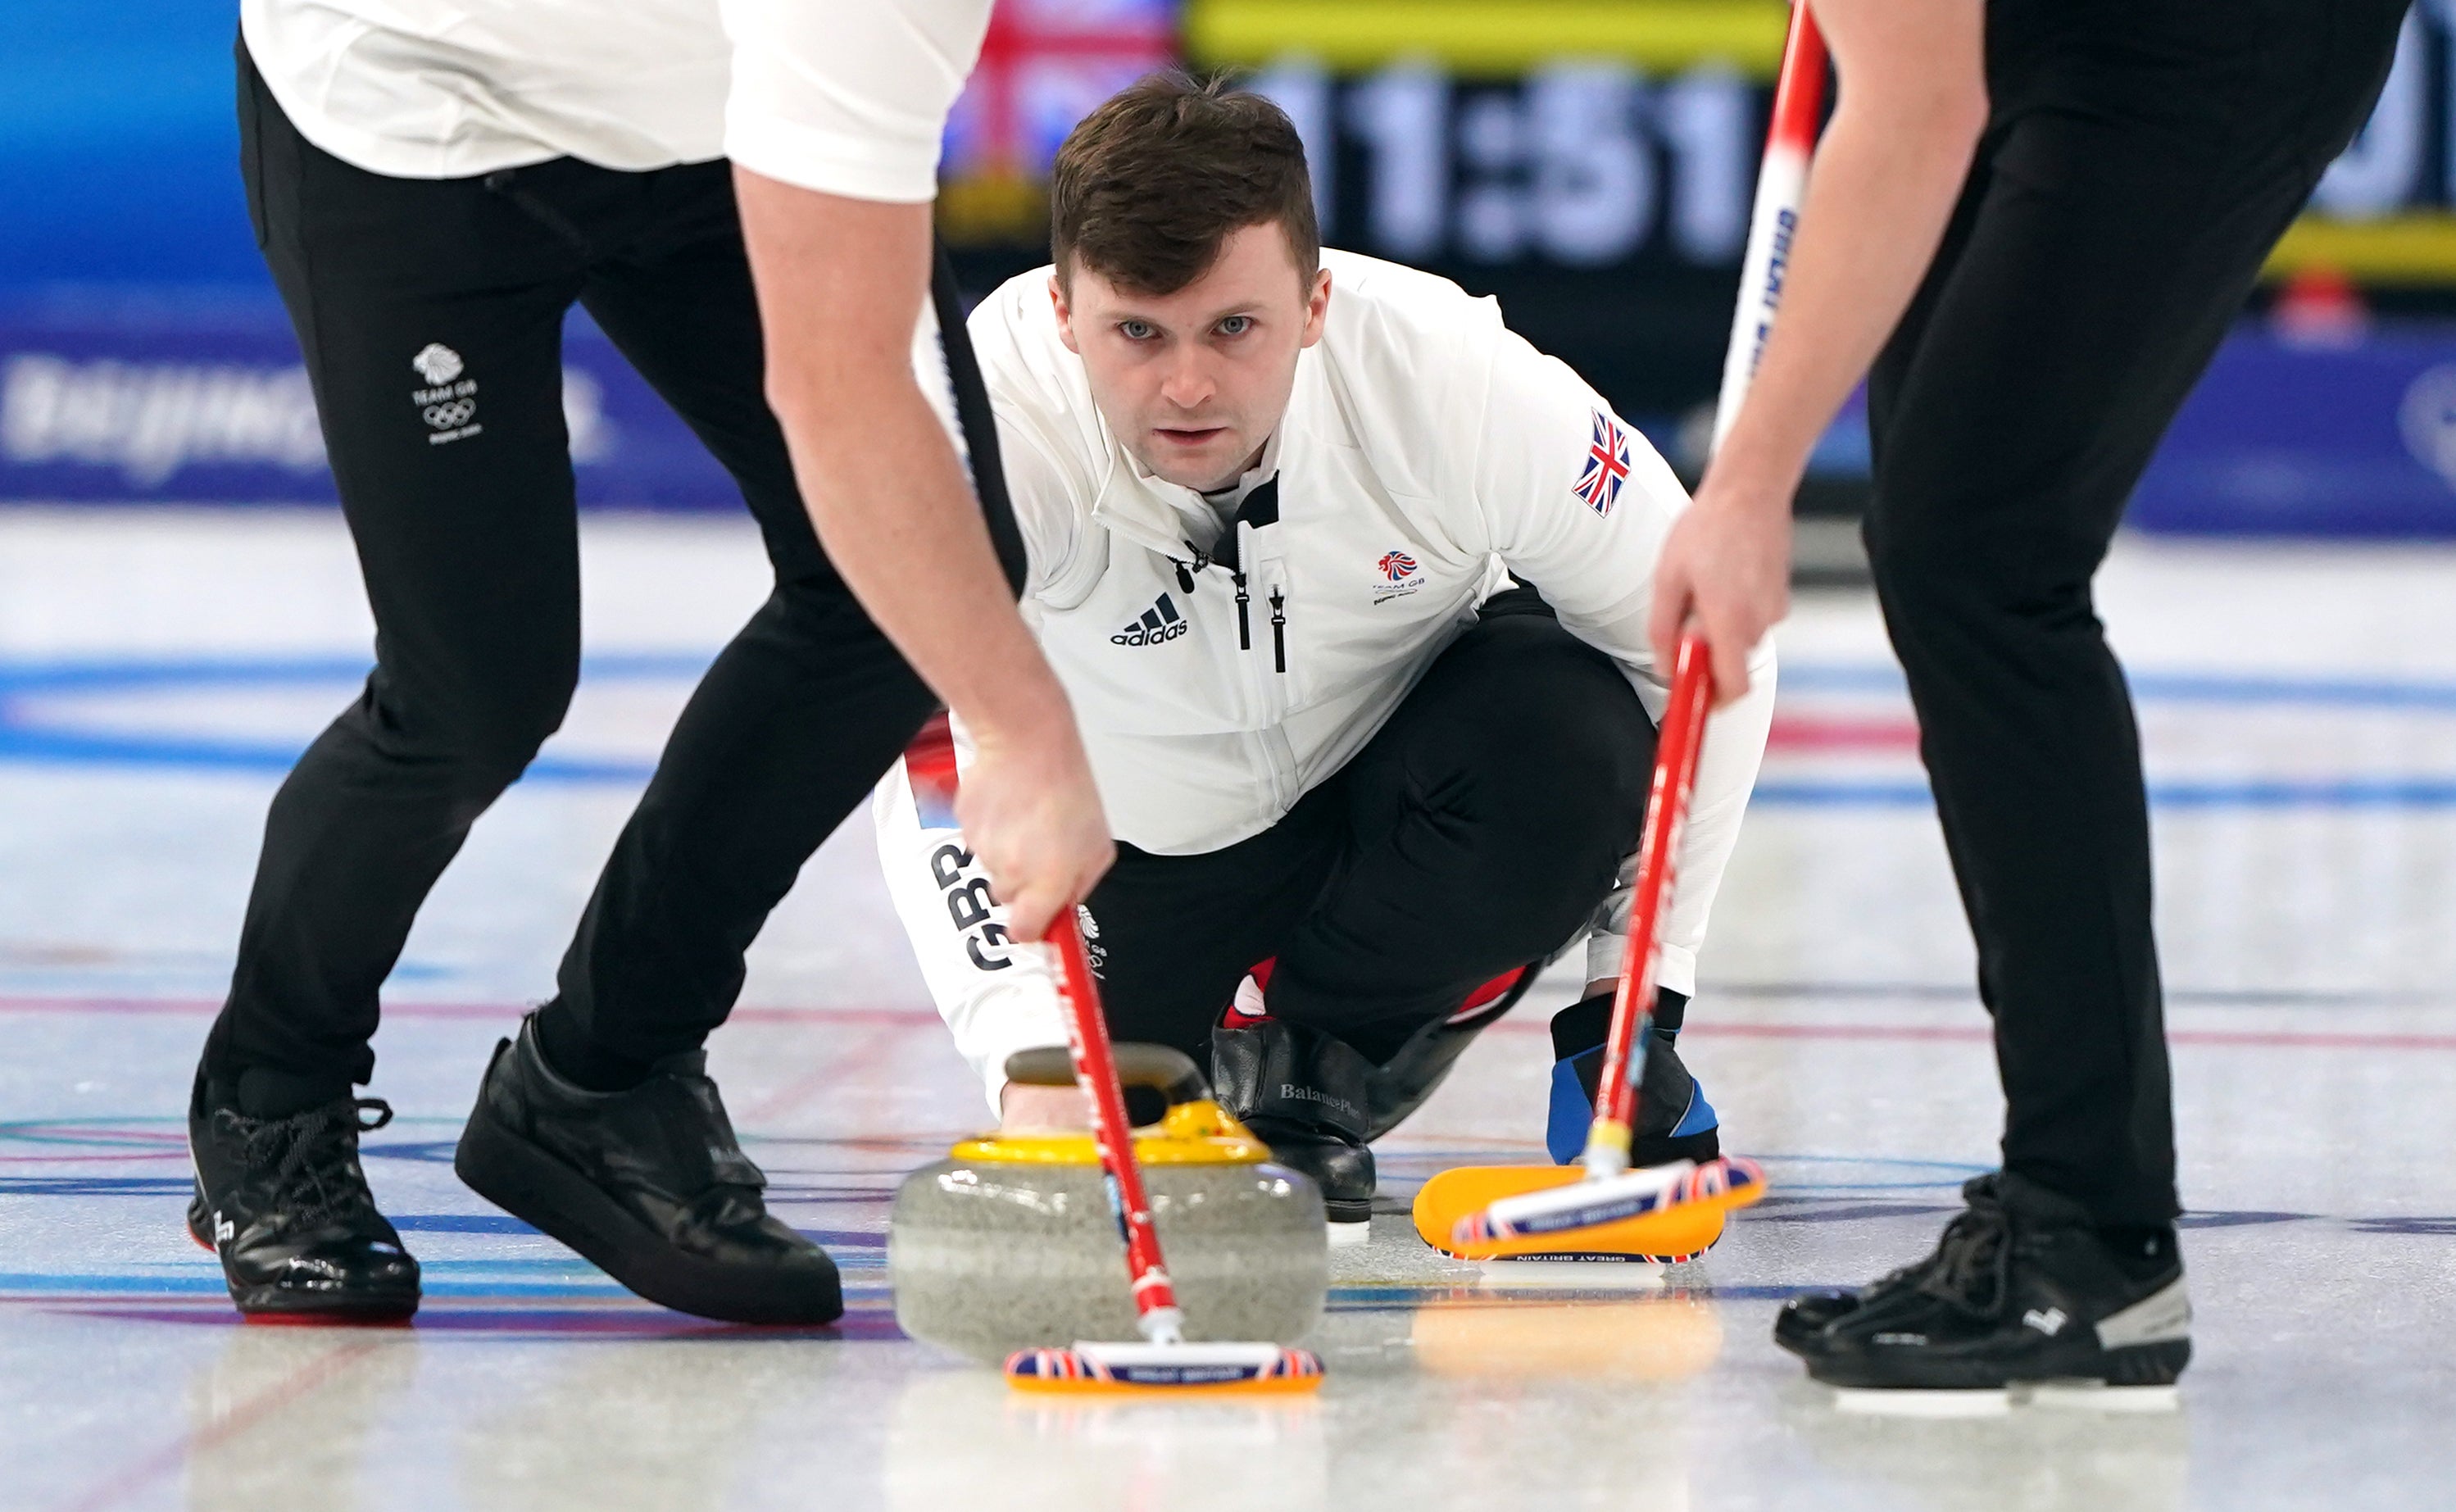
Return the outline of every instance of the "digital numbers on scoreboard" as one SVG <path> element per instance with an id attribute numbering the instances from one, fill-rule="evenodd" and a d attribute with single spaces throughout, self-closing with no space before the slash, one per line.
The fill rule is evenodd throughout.
<path id="1" fill-rule="evenodd" d="M 1288 59 L 1259 72 L 1252 85 L 1287 108 L 1306 138 L 1329 240 L 1413 263 L 1457 258 L 1487 265 L 1535 259 L 1581 268 L 1618 263 L 1653 251 L 1697 265 L 1735 263 L 1745 234 L 1760 107 L 1757 86 L 1727 64 L 1708 64 L 1669 78 L 1652 78 L 1623 60 L 1552 61 L 1515 80 L 1459 77 L 1432 60 L 1400 61 L 1360 76 L 1339 76 L 1307 60 Z"/>

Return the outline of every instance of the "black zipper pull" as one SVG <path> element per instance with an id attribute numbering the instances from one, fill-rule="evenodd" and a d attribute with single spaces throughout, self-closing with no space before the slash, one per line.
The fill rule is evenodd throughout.
<path id="1" fill-rule="evenodd" d="M 1190 596 L 1195 590 L 1195 575 L 1206 569 L 1211 563 L 1211 559 L 1202 549 L 1188 542 L 1187 547 L 1193 556 L 1190 562 L 1170 557 L 1177 578 L 1182 591 Z"/>
<path id="2" fill-rule="evenodd" d="M 1270 598 L 1272 608 L 1276 670 L 1282 675 L 1287 671 L 1284 632 L 1285 619 L 1283 593 L 1275 587 Z"/>
<path id="3" fill-rule="evenodd" d="M 1239 650 L 1251 649 L 1251 640 L 1248 605 L 1250 602 L 1246 577 L 1240 570 L 1232 570 L 1239 632 Z"/>

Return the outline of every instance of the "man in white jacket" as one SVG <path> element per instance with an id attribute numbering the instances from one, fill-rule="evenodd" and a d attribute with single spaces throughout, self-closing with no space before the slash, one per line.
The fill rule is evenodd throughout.
<path id="1" fill-rule="evenodd" d="M 1646 636 L 1653 562 L 1686 495 L 1661 459 L 1574 373 L 1504 329 L 1495 304 L 1418 271 L 1320 248 L 1301 143 L 1279 108 L 1252 94 L 1159 75 L 1120 94 L 1080 124 L 1057 157 L 1052 193 L 1055 264 L 998 288 L 970 317 L 1030 563 L 1024 608 L 1075 707 L 1120 855 L 1082 917 L 1115 1036 L 1172 1045 L 1209 1060 L 1221 1099 L 1323 1191 L 1333 1220 L 1359 1234 L 1374 1190 L 1369 1142 L 1422 1102 L 1475 1032 L 1512 1005 L 1543 964 L 1590 927 L 1589 996 L 1556 1018 L 1555 1123 L 1582 1134 L 1622 946 L 1615 886 L 1639 832 L 1664 685 Z M 952 813 L 953 748 L 920 745 L 880 788 L 882 849 L 890 884 L 940 1009 L 1011 1125 L 1064 1120 L 1073 1092 L 1006 1085 L 1006 1056 L 1064 1038 L 1046 961 L 1013 943 Z M 1770 656 L 1760 651 L 1750 694 L 1714 722 L 1679 861 L 1638 1158 L 1714 1154 L 1714 1115 L 1671 1051 L 1711 903 L 1761 755 L 1772 692 Z"/>

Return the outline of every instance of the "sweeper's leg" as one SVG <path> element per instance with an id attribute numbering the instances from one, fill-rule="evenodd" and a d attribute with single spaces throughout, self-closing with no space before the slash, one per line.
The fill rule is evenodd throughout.
<path id="1" fill-rule="evenodd" d="M 2091 581 L 2134 482 L 2241 305 L 2266 254 L 2376 97 L 2402 6 L 2282 6 L 2251 39 L 2180 4 L 2136 5 L 2086 46 L 2049 7 L 1991 8 L 1990 83 L 1996 114 L 1945 247 L 1871 380 L 1876 494 L 1867 531 L 1879 596 L 1920 717 L 1922 749 L 1975 941 L 2008 1104 L 2002 1172 L 1976 1179 L 1934 1257 L 1860 1294 L 1788 1314 L 1778 1338 L 1809 1356 L 1818 1379 L 1857 1386 L 1999 1386 L 2007 1380 L 2079 1376 L 2136 1385 L 2171 1381 L 2189 1355 L 2188 1308 L 2176 1244 L 2172 1120 L 2150 909 L 2149 845 L 2137 738 L 2124 682 L 2093 611 Z"/>
<path id="2" fill-rule="evenodd" d="M 758 523 L 776 578 L 773 591 L 710 666 L 681 715 L 638 807 L 622 832 L 558 972 L 558 995 L 539 1016 L 547 1053 L 585 1086 L 611 1092 L 638 1083 L 654 1061 L 697 1049 L 732 1010 L 745 977 L 745 951 L 808 860 L 911 740 L 937 702 L 859 604 L 814 535 L 782 433 L 765 399 L 762 332 L 727 168 L 721 161 L 654 174 L 665 210 L 651 240 L 593 271 L 583 300 L 619 347 L 732 475 Z M 1006 514 L 1002 476 L 984 474 L 978 490 L 993 521 Z"/>
<path id="3" fill-rule="evenodd" d="M 828 1256 L 765 1210 L 762 1175 L 736 1143 L 700 1047 L 731 1010 L 744 979 L 744 952 L 808 857 L 911 739 L 935 701 L 855 601 L 812 535 L 783 436 L 764 398 L 761 327 L 727 171 L 719 164 L 662 170 L 640 184 L 657 217 L 619 253 L 592 266 L 585 301 L 611 337 L 737 479 L 764 534 L 778 577 L 775 592 L 710 668 L 680 718 L 640 807 L 624 828 L 563 961 L 558 997 L 500 1051 L 455 1162 L 464 1181 L 510 1212 L 583 1253 L 642 1296 L 699 1315 L 752 1322 L 828 1322 L 841 1312 L 841 1290 Z M 987 440 L 974 437 L 985 507 L 1003 505 Z"/>
<path id="4" fill-rule="evenodd" d="M 580 277 L 571 250 L 475 180 L 407 180 L 364 172 L 316 148 L 287 120 L 242 50 L 238 95 L 246 188 L 269 267 L 300 337 L 322 429 L 376 623 L 379 664 L 361 694 L 309 747 L 272 801 L 227 1000 L 208 1037 L 191 1101 L 190 1134 L 198 1175 L 190 1231 L 216 1250 L 242 1312 L 351 1318 L 402 1317 L 418 1304 L 420 1273 L 370 1195 L 356 1155 L 358 1134 L 389 1112 L 353 1093 L 372 1076 L 379 987 L 396 963 L 420 906 L 481 813 L 520 773 L 562 719 L 578 674 L 578 549 L 562 407 L 560 329 Z"/>

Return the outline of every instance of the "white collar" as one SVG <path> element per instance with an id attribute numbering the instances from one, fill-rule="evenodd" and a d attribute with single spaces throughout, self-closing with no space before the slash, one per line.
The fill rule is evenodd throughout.
<path id="1" fill-rule="evenodd" d="M 1189 541 L 1207 541 L 1217 537 L 1220 514 L 1217 506 L 1197 490 L 1172 483 L 1146 470 L 1133 453 L 1115 439 L 1102 416 L 1101 432 L 1113 457 L 1109 476 L 1094 504 L 1092 521 L 1145 547 L 1172 556 L 1184 550 Z M 1284 414 L 1265 443 L 1257 464 L 1240 475 L 1230 497 L 1237 502 L 1278 472 L 1287 419 Z"/>
<path id="2" fill-rule="evenodd" d="M 1278 473 L 1281 439 L 1286 428 L 1284 415 L 1280 424 L 1272 431 L 1254 466 L 1246 470 L 1228 488 L 1200 495 L 1212 510 L 1224 516 L 1231 515 L 1246 497 Z"/>

